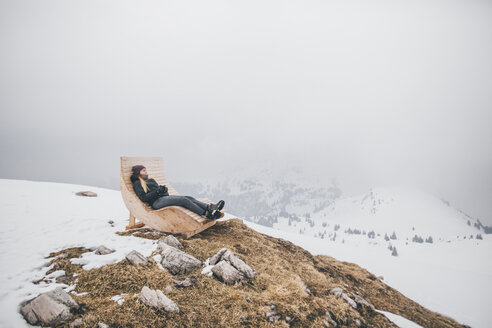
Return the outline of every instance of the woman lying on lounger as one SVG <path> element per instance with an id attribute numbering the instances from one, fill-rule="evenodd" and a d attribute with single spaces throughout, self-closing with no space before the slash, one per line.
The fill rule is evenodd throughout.
<path id="1" fill-rule="evenodd" d="M 208 204 L 200 201 L 191 196 L 169 195 L 168 192 L 168 188 L 164 185 L 159 185 L 154 179 L 149 178 L 145 166 L 141 165 L 136 165 L 132 167 L 132 173 L 131 180 L 135 192 L 140 199 L 142 201 L 150 205 L 155 209 L 158 209 L 169 206 L 181 206 L 200 215 L 204 215 L 209 219 L 218 219 L 223 217 L 224 213 L 219 211 L 225 206 L 224 200 L 220 200 L 217 204 L 212 203 Z"/>

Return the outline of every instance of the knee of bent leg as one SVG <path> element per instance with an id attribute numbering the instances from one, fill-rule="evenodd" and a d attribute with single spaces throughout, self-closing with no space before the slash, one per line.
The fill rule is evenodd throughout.
<path id="1" fill-rule="evenodd" d="M 153 201 L 155 202 L 151 205 L 153 209 L 159 209 L 159 202 L 157 201 Z"/>
<path id="2" fill-rule="evenodd" d="M 194 203 L 190 200 L 192 199 L 186 198 L 182 198 L 182 202 L 185 204 L 189 204 Z"/>
<path id="3" fill-rule="evenodd" d="M 176 205 L 181 206 L 187 204 L 189 204 L 190 200 L 189 199 L 184 197 L 181 197 L 176 199 Z"/>

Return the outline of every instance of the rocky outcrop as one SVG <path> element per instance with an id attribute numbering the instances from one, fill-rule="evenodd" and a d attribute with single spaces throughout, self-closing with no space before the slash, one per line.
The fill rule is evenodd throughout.
<path id="1" fill-rule="evenodd" d="M 192 277 L 194 276 L 190 277 L 189 277 L 182 281 L 173 279 L 174 284 L 178 287 L 190 287 L 196 284 L 197 280 L 196 277 Z"/>
<path id="2" fill-rule="evenodd" d="M 140 300 L 145 304 L 152 307 L 165 309 L 167 311 L 172 311 L 179 312 L 179 307 L 171 300 L 160 290 L 153 290 L 146 286 L 144 286 L 141 291 L 140 296 Z"/>
<path id="3" fill-rule="evenodd" d="M 337 287 L 330 290 L 330 293 L 345 300 L 352 308 L 356 309 L 364 307 L 366 307 L 370 310 L 375 310 L 375 307 L 359 295 L 355 293 L 352 293 L 353 299 L 348 296 L 342 289 Z"/>
<path id="4" fill-rule="evenodd" d="M 334 294 L 335 296 L 343 298 L 349 305 L 355 309 L 357 309 L 357 303 L 352 299 L 345 293 L 344 293 L 342 289 L 337 287 L 330 290 L 330 293 Z"/>
<path id="5" fill-rule="evenodd" d="M 108 248 L 103 245 L 101 245 L 96 249 L 95 254 L 98 255 L 106 255 L 114 252 L 115 251 Z"/>
<path id="6" fill-rule="evenodd" d="M 373 304 L 386 311 L 391 309 L 405 317 L 410 318 L 423 327 L 436 327 L 463 328 L 467 327 L 449 318 L 424 308 L 382 282 L 375 275 L 352 263 L 338 261 L 334 258 L 322 255 L 313 255 L 292 243 L 256 232 L 235 219 L 219 222 L 194 238 L 183 240 L 183 251 L 188 252 L 201 260 L 210 257 L 206 263 L 215 263 L 215 273 L 211 272 L 213 265 L 209 265 L 200 272 L 180 277 L 171 275 L 160 265 L 161 255 L 147 258 L 153 264 L 137 270 L 126 259 L 121 263 L 110 264 L 87 271 L 69 260 L 87 249 L 69 249 L 56 256 L 55 264 L 50 261 L 51 270 L 64 270 L 77 285 L 75 300 L 90 300 L 90 307 L 77 310 L 68 322 L 61 323 L 56 327 L 68 327 L 74 319 L 73 326 L 97 328 L 100 321 L 113 327 L 165 327 L 171 325 L 178 327 L 194 326 L 190 321 L 190 316 L 180 314 L 186 300 L 186 312 L 192 315 L 195 326 L 201 323 L 212 323 L 216 326 L 239 327 L 262 327 L 267 326 L 290 327 L 379 327 L 383 328 L 396 327 L 384 315 L 370 312 L 367 304 Z M 234 252 L 239 259 L 258 271 L 248 286 L 222 285 L 217 270 L 222 265 L 234 268 L 237 279 L 247 281 L 247 270 L 243 275 L 232 263 L 238 263 L 226 255 L 226 247 Z M 165 306 L 169 297 L 179 308 L 179 312 L 168 312 L 163 308 L 159 310 L 144 304 L 145 293 L 139 293 L 144 285 L 161 291 L 154 291 L 154 300 L 147 303 L 153 306 Z M 128 293 L 127 303 L 121 307 L 113 303 L 115 295 L 122 295 Z M 191 276 L 198 277 L 197 285 L 184 288 L 191 280 Z M 141 234 L 139 238 L 146 238 L 145 245 L 157 238 Z M 350 299 L 356 303 L 357 310 L 347 303 Z M 161 241 L 163 249 L 175 248 Z M 50 280 L 58 276 L 61 272 L 50 275 Z M 108 305 L 114 310 L 108 311 Z M 151 254 L 149 249 L 144 254 Z"/>
<path id="7" fill-rule="evenodd" d="M 247 282 L 246 278 L 234 267 L 230 263 L 226 261 L 221 261 L 214 266 L 211 270 L 216 277 L 220 280 L 227 284 L 234 284 L 237 282 Z"/>
<path id="8" fill-rule="evenodd" d="M 214 265 L 219 262 L 222 256 L 228 249 L 226 248 L 222 248 L 214 255 L 210 258 L 209 263 L 212 265 Z"/>
<path id="9" fill-rule="evenodd" d="M 198 268 L 200 268 L 204 265 L 203 262 L 193 256 L 182 251 L 163 242 L 160 242 L 158 248 L 162 250 L 161 253 L 162 258 L 161 265 L 168 270 L 171 274 L 176 275 L 181 274 L 185 274 L 189 273 Z"/>
<path id="10" fill-rule="evenodd" d="M 359 295 L 355 293 L 353 293 L 353 297 L 355 302 L 360 306 L 365 306 L 372 310 L 375 310 L 375 307 L 371 304 L 369 303 L 363 298 Z"/>
<path id="11" fill-rule="evenodd" d="M 168 245 L 174 247 L 178 249 L 182 249 L 183 247 L 181 243 L 177 238 L 172 235 L 169 235 L 161 241 Z"/>
<path id="12" fill-rule="evenodd" d="M 134 250 L 128 254 L 127 253 L 126 258 L 131 264 L 136 265 L 148 265 L 149 263 L 149 261 L 140 253 Z"/>
<path id="13" fill-rule="evenodd" d="M 37 297 L 21 305 L 21 313 L 28 322 L 33 325 L 37 325 L 56 326 L 72 318 L 73 315 L 71 310 L 79 309 L 79 305 L 73 300 L 71 296 L 60 287 L 59 287 L 51 291 L 41 294 Z"/>
<path id="14" fill-rule="evenodd" d="M 253 279 L 257 272 L 236 255 L 229 249 L 225 248 L 221 248 L 215 255 L 211 257 L 209 263 L 214 266 L 211 270 L 216 277 L 220 280 L 227 284 L 234 284 L 238 282 L 247 282 Z"/>

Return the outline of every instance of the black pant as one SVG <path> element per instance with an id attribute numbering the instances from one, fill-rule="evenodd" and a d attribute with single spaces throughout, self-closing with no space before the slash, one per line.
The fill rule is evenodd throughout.
<path id="1" fill-rule="evenodd" d="M 169 206 L 181 206 L 187 209 L 192 211 L 197 214 L 201 215 L 205 215 L 207 206 L 207 203 L 202 202 L 198 200 L 191 196 L 171 195 L 167 196 L 162 196 L 155 200 L 152 205 L 153 209 L 158 209 Z"/>

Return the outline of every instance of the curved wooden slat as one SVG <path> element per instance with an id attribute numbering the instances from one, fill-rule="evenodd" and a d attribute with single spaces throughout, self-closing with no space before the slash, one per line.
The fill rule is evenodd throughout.
<path id="1" fill-rule="evenodd" d="M 135 193 L 130 178 L 132 174 L 131 168 L 135 165 L 144 165 L 150 177 L 155 179 L 161 185 L 167 185 L 170 195 L 179 195 L 179 193 L 170 185 L 165 176 L 163 169 L 163 159 L 159 157 L 120 157 L 121 162 L 120 177 L 120 187 L 123 200 L 130 212 L 130 216 L 137 218 L 148 226 L 156 230 L 175 234 L 179 233 L 188 238 L 215 224 L 216 220 L 210 220 L 184 208 L 179 206 L 169 206 L 161 209 L 155 210 L 147 204 L 142 202 Z M 205 202 L 209 203 L 212 201 L 206 200 Z"/>

